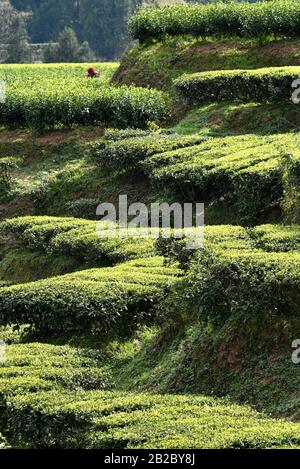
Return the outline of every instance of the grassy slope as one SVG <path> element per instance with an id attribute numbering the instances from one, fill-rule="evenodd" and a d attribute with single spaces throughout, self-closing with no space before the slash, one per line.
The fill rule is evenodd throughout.
<path id="1" fill-rule="evenodd" d="M 162 42 L 157 41 L 139 45 L 128 51 L 114 75 L 113 80 L 118 83 L 125 84 L 135 84 L 145 86 L 149 85 L 169 91 L 173 80 L 182 74 L 187 73 L 216 70 L 243 69 L 252 69 L 264 67 L 296 65 L 300 65 L 299 45 L 300 40 L 280 41 L 272 41 L 260 47 L 255 41 L 245 40 L 225 40 L 218 42 L 210 40 L 202 40 L 173 37 Z"/>
<path id="2" fill-rule="evenodd" d="M 101 171 L 97 162 L 92 160 L 89 155 L 89 147 L 93 145 L 93 141 L 100 138 L 103 133 L 102 129 L 88 129 L 78 128 L 70 131 L 55 131 L 40 137 L 35 137 L 25 132 L 17 132 L 3 130 L 0 134 L 0 157 L 9 156 L 18 156 L 22 158 L 22 162 L 13 175 L 15 183 L 11 195 L 3 194 L 1 210 L 3 218 L 11 216 L 34 214 L 53 215 L 77 215 L 76 208 L 71 204 L 81 199 L 92 199 L 96 208 L 98 200 L 115 201 L 119 193 L 125 190 L 134 198 L 137 193 L 145 193 L 145 181 L 128 181 L 120 175 Z"/>
<path id="3" fill-rule="evenodd" d="M 262 46 L 252 40 L 225 40 L 217 42 L 210 40 L 201 40 L 179 37 L 173 37 L 161 42 L 157 41 L 149 42 L 129 50 L 121 62 L 120 66 L 113 76 L 113 81 L 119 84 L 132 84 L 155 87 L 170 92 L 175 100 L 173 118 L 176 123 L 183 118 L 195 124 L 194 129 L 198 129 L 203 126 L 202 109 L 198 111 L 191 111 L 183 106 L 172 81 L 185 73 L 201 72 L 215 70 L 246 69 L 294 65 L 300 65 L 299 45 L 300 40 L 278 41 L 271 41 Z M 258 127 L 268 131 L 267 120 L 274 119 L 273 130 L 277 124 L 281 127 L 299 127 L 300 121 L 299 115 L 294 106 L 276 106 L 270 109 L 267 105 L 258 109 L 247 106 L 247 112 L 242 108 L 233 112 L 231 105 L 221 105 L 215 104 L 214 108 L 217 122 L 225 116 L 225 124 L 230 121 L 229 130 L 243 131 L 243 120 L 248 120 L 245 130 L 247 133 L 249 126 L 248 122 L 252 122 L 252 126 L 258 119 Z M 204 126 L 214 131 L 215 122 Z M 259 123 L 263 112 L 265 115 L 261 127 Z M 205 120 L 206 107 L 203 107 L 203 115 Z M 200 113 L 199 120 L 196 112 Z M 186 130 L 191 130 L 190 126 Z"/>

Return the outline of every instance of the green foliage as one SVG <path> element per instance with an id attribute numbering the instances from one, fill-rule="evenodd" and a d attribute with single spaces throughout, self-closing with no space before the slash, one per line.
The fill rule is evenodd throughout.
<path id="1" fill-rule="evenodd" d="M 11 28 L 10 35 L 8 39 L 9 46 L 8 47 L 8 56 L 6 60 L 7 63 L 25 63 L 30 62 L 30 54 L 29 41 L 26 28 L 26 24 L 24 18 L 20 15 L 13 17 L 11 24 Z"/>
<path id="2" fill-rule="evenodd" d="M 91 46 L 96 52 L 99 57 L 106 57 L 110 59 L 120 57 L 130 42 L 128 35 L 127 21 L 130 15 L 141 2 L 141 0 L 81 0 L 79 8 L 79 29 L 82 37 L 91 44 Z"/>
<path id="3" fill-rule="evenodd" d="M 174 291 L 173 296 L 174 304 L 172 309 L 169 302 L 167 309 L 180 310 L 185 316 L 187 310 L 193 318 L 194 314 L 204 322 L 210 321 L 215 324 L 224 323 L 230 318 L 237 317 L 244 321 L 260 317 L 296 318 L 299 310 L 299 291 L 300 247 L 299 241 L 300 231 L 299 225 L 288 226 L 270 225 L 263 225 L 256 228 L 246 230 L 239 227 L 206 227 L 204 250 L 196 254 L 192 260 L 190 254 L 186 252 L 185 240 L 159 240 L 159 247 L 162 252 L 178 260 L 186 267 L 190 267 L 189 273 L 178 292 Z"/>
<path id="4" fill-rule="evenodd" d="M 96 219 L 96 209 L 99 204 L 99 199 L 84 198 L 80 198 L 75 201 L 69 202 L 66 204 L 65 208 L 68 214 L 71 214 L 72 217 L 76 217 L 89 219 L 91 220 Z"/>
<path id="5" fill-rule="evenodd" d="M 31 392 L 60 389 L 77 390 L 82 389 L 86 390 L 97 389 L 108 389 L 112 387 L 112 379 L 108 367 L 104 365 L 104 359 L 101 353 L 93 350 L 87 349 L 72 348 L 68 346 L 57 346 L 45 344 L 32 343 L 30 344 L 16 344 L 5 347 L 5 361 L 1 362 L 0 367 L 0 393 L 1 397 L 20 393 L 24 394 Z"/>
<path id="6" fill-rule="evenodd" d="M 2 234 L 6 234 L 15 235 L 28 249 L 46 249 L 53 238 L 60 233 L 69 231 L 80 226 L 87 227 L 92 226 L 95 231 L 95 224 L 86 220 L 79 219 L 52 217 L 28 217 L 22 217 L 9 219 L 1 223 L 0 228 Z"/>
<path id="7" fill-rule="evenodd" d="M 204 235 L 203 246 L 206 252 L 213 252 L 219 254 L 239 251 L 246 254 L 250 251 L 254 252 L 259 251 L 263 251 L 271 253 L 290 252 L 300 252 L 300 225 L 260 225 L 254 228 L 246 228 L 238 226 L 222 225 L 205 226 L 202 233 L 197 228 L 185 229 L 183 237 L 179 238 L 178 234 L 178 230 L 172 230 L 171 237 L 167 238 L 160 237 L 157 241 L 156 245 L 159 253 L 166 257 L 169 257 L 178 261 L 184 268 L 190 268 L 190 261 L 197 255 L 197 251 L 187 249 L 187 243 L 191 241 L 199 240 L 200 235 Z"/>
<path id="8" fill-rule="evenodd" d="M 11 37 L 12 29 L 12 25 L 15 19 L 15 18 L 19 16 L 19 14 L 15 8 L 14 8 L 9 0 L 5 0 L 0 2 L 0 43 L 7 43 L 10 37 Z"/>
<path id="9" fill-rule="evenodd" d="M 58 38 L 58 43 L 50 43 L 44 52 L 44 62 L 62 62 L 66 63 L 71 62 L 83 62 L 94 59 L 93 53 L 90 48 L 87 42 L 80 44 L 75 33 L 73 29 L 67 26 L 60 34 Z"/>
<path id="10" fill-rule="evenodd" d="M 12 175 L 13 171 L 17 169 L 20 163 L 20 159 L 19 158 L 11 157 L 2 157 L 4 158 L 0 158 L 0 193 L 4 193 L 4 195 L 7 195 L 8 193 L 12 188 L 13 181 L 12 179 Z"/>
<path id="11" fill-rule="evenodd" d="M 250 234 L 252 238 L 256 248 L 262 249 L 268 252 L 281 252 L 300 251 L 300 232 L 299 225 L 261 225 L 251 230 Z"/>
<path id="12" fill-rule="evenodd" d="M 127 260 L 139 258 L 155 256 L 154 241 L 150 236 L 142 237 L 130 236 L 130 232 L 123 230 L 125 236 L 122 238 L 122 230 L 119 230 L 119 236 L 100 236 L 97 231 L 103 226 L 95 222 L 81 219 L 52 217 L 21 217 L 17 218 L 9 219 L 0 224 L 0 234 L 12 236 L 24 247 L 31 250 L 45 250 L 48 254 L 70 256 L 93 265 L 113 264 Z M 107 224 L 103 229 L 110 228 Z"/>
<path id="13" fill-rule="evenodd" d="M 102 138 L 106 141 L 110 141 L 115 142 L 125 139 L 137 137 L 145 137 L 150 135 L 151 134 L 151 130 L 132 129 L 130 128 L 120 130 L 111 128 L 113 129 L 106 129 L 105 132 L 105 136 Z"/>
<path id="14" fill-rule="evenodd" d="M 173 132 L 183 135 L 190 135 L 197 132 L 204 136 L 222 136 L 246 134 L 254 134 L 261 135 L 283 133 L 293 130 L 300 127 L 300 111 L 297 106 L 291 103 L 273 104 L 275 103 L 259 103 L 223 102 L 217 103 L 212 103 L 198 107 L 192 108 L 181 121 L 172 128 Z"/>
<path id="15" fill-rule="evenodd" d="M 203 141 L 203 137 L 197 136 L 186 137 L 173 134 L 159 132 L 151 132 L 141 136 L 137 135 L 116 139 L 113 133 L 113 139 L 108 135 L 97 143 L 93 145 L 91 154 L 98 159 L 103 166 L 113 169 L 128 169 L 139 168 L 142 161 L 151 156 L 160 153 L 194 145 Z"/>
<path id="16" fill-rule="evenodd" d="M 131 18 L 129 26 L 133 38 L 138 39 L 142 42 L 150 38 L 161 38 L 167 35 L 189 35 L 205 37 L 212 36 L 218 36 L 256 38 L 263 38 L 270 35 L 291 37 L 299 35 L 300 13 L 300 4 L 292 0 L 271 0 L 266 2 L 249 3 L 232 1 L 227 3 L 221 2 L 216 2 L 206 5 L 180 5 L 168 6 L 163 8 L 141 9 Z"/>
<path id="17" fill-rule="evenodd" d="M 299 425 L 281 420 L 274 420 L 247 407 L 230 403 L 228 400 L 211 397 L 195 396 L 160 395 L 144 393 L 126 393 L 118 391 L 109 391 L 113 384 L 106 362 L 106 358 L 94 350 L 31 343 L 6 346 L 6 360 L 0 364 L 0 392 L 2 405 L 6 416 L 6 428 L 14 445 L 35 448 L 180 448 L 256 448 L 290 446 L 300 446 Z"/>
<path id="18" fill-rule="evenodd" d="M 233 40 L 229 38 L 215 39 L 217 38 L 201 39 L 190 36 L 186 37 L 182 36 L 170 36 L 159 41 L 153 41 L 146 44 L 139 44 L 128 50 L 121 60 L 120 66 L 116 71 L 112 80 L 119 84 L 134 84 L 138 86 L 151 86 L 168 92 L 177 95 L 173 80 L 187 73 L 191 73 L 221 70 L 235 70 L 240 69 L 245 70 L 271 67 L 300 66 L 300 58 L 298 53 L 300 38 L 271 40 L 260 46 L 255 39 L 236 38 Z M 176 111 L 182 113 L 182 106 L 180 102 Z"/>
<path id="19" fill-rule="evenodd" d="M 266 252 L 258 250 L 238 250 L 204 252 L 200 254 L 193 264 L 184 290 L 189 293 L 182 296 L 186 298 L 181 300 L 181 305 L 185 304 L 187 310 L 191 309 L 191 313 L 196 315 L 205 321 L 225 323 L 230 317 L 238 317 L 244 320 L 257 317 L 262 314 L 266 316 L 291 317 L 297 317 L 299 309 L 299 289 L 300 255 L 299 251 L 293 252 Z M 180 300 L 176 297 L 176 303 Z"/>
<path id="20" fill-rule="evenodd" d="M 129 233 L 124 231 L 125 238 L 117 237 L 105 237 L 101 239 L 96 232 L 96 225 L 88 229 L 87 227 L 72 230 L 68 232 L 56 236 L 51 242 L 48 249 L 54 254 L 65 254 L 95 265 L 101 265 L 106 264 L 110 265 L 132 259 L 147 257 L 155 256 L 154 240 L 149 237 L 143 238 L 128 237 Z"/>
<path id="21" fill-rule="evenodd" d="M 80 271 L 75 273 L 27 284 L 19 285 L 0 289 L 0 323 L 4 325 L 15 324 L 19 325 L 29 324 L 40 331 L 56 333 L 77 330 L 99 330 L 103 331 L 120 330 L 126 331 L 141 321 L 145 321 L 155 314 L 153 308 L 165 295 L 167 290 L 178 281 L 180 272 L 176 266 L 165 267 L 163 258 L 152 257 L 128 262 L 115 267 Z"/>
<path id="22" fill-rule="evenodd" d="M 283 173 L 284 199 L 284 211 L 285 219 L 287 223 L 299 223 L 300 219 L 300 204 L 299 206 L 300 198 L 300 163 L 298 159 L 293 156 L 293 154 L 288 154 L 282 163 Z"/>
<path id="23" fill-rule="evenodd" d="M 7 83 L 7 95 L 5 103 L 0 104 L 1 117 L 0 122 L 5 125 L 11 125 L 28 126 L 39 131 L 59 125 L 64 126 L 70 126 L 74 124 L 91 124 L 104 123 L 114 125 L 118 127 L 145 127 L 149 121 L 158 121 L 165 118 L 168 113 L 168 101 L 166 95 L 155 90 L 131 87 L 110 87 L 107 83 L 107 71 L 103 79 L 92 80 L 84 79 L 85 72 L 84 68 L 71 65 L 60 69 L 56 66 L 42 67 L 12 67 L 0 70 L 0 75 Z M 80 79 L 77 74 L 80 69 L 82 74 Z M 104 64 L 99 71 L 107 69 Z M 110 73 L 113 67 L 109 65 L 108 69 Z M 17 79 L 14 78 L 17 71 Z"/>
<path id="24" fill-rule="evenodd" d="M 279 68 L 275 67 L 252 70 L 235 70 L 207 72 L 185 75 L 174 81 L 177 87 L 183 95 L 191 104 L 220 101 L 225 100 L 232 101 L 237 100 L 247 102 L 262 102 L 287 103 L 291 101 L 292 87 L 292 82 L 299 77 L 300 71 L 300 67 L 287 67 Z"/>
<path id="25" fill-rule="evenodd" d="M 274 202 L 278 201 L 283 196 L 282 163 L 284 155 L 291 154 L 295 159 L 299 159 L 299 150 L 296 133 L 265 136 L 250 135 L 207 139 L 203 143 L 186 148 L 154 155 L 143 162 L 144 171 L 148 173 L 156 183 L 173 187 L 177 192 L 195 198 L 195 194 L 205 202 L 224 198 L 235 204 L 241 221 L 255 224 L 260 213 Z"/>
<path id="26" fill-rule="evenodd" d="M 159 237 L 156 244 L 157 249 L 162 255 L 179 261 L 180 265 L 185 269 L 189 269 L 191 261 L 199 250 L 188 249 L 188 243 L 199 241 L 208 252 L 210 250 L 223 252 L 229 250 L 249 250 L 255 247 L 253 241 L 249 235 L 248 231 L 244 228 L 239 226 L 224 225 L 206 226 L 200 231 L 196 228 L 185 229 L 179 238 L 177 230 L 172 230 L 170 238 Z M 274 225 L 269 225 L 271 230 Z M 266 225 L 266 232 L 269 227 Z M 202 239 L 199 239 L 201 234 Z"/>
<path id="27" fill-rule="evenodd" d="M 89 63 L 73 64 L 68 64 L 64 65 L 60 64 L 40 64 L 28 65 L 24 64 L 0 65 L 0 78 L 6 82 L 10 87 L 15 85 L 21 88 L 25 88 L 29 86 L 36 87 L 43 86 L 49 80 L 50 85 L 53 79 L 65 84 L 75 81 L 80 82 L 81 78 L 85 77 Z M 100 80 L 102 84 L 107 84 L 118 66 L 118 63 L 108 62 L 103 62 L 101 63 L 96 63 L 95 67 L 101 72 L 102 76 Z"/>
<path id="28" fill-rule="evenodd" d="M 29 32 L 32 42 L 43 43 L 56 40 L 58 36 L 64 28 L 70 26 L 74 27 L 77 36 L 90 43 L 98 57 L 104 57 L 108 59 L 114 59 L 121 56 L 121 55 L 129 43 L 127 24 L 128 18 L 137 5 L 141 4 L 141 0 L 81 0 L 78 3 L 73 0 L 12 0 L 13 5 L 20 10 L 29 10 L 33 12 L 28 25 Z"/>
<path id="29" fill-rule="evenodd" d="M 32 448 L 99 448 L 138 449 L 227 448 L 264 448 L 297 447 L 300 443 L 300 434 L 299 425 L 281 420 L 273 420 L 247 407 L 240 406 L 223 399 L 199 396 L 154 395 L 143 393 L 128 393 L 103 391 L 75 392 L 50 391 L 11 396 L 6 403 L 8 414 L 8 427 L 17 441 L 29 444 Z"/>

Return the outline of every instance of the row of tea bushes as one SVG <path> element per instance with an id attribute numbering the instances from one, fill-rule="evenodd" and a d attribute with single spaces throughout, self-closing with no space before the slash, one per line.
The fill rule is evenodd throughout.
<path id="1" fill-rule="evenodd" d="M 295 91 L 292 86 L 293 82 L 300 78 L 300 67 L 273 67 L 269 68 L 250 70 L 232 70 L 203 72 L 184 75 L 175 81 L 175 85 L 184 97 L 188 100 L 190 104 L 197 104 L 209 102 L 218 102 L 224 100 L 232 101 L 237 100 L 244 102 L 254 102 L 289 103 L 292 99 L 292 95 Z M 299 97 L 296 90 L 295 99 Z M 298 84 L 295 88 L 299 88 Z"/>
<path id="2" fill-rule="evenodd" d="M 242 223 L 256 223 L 263 210 L 282 199 L 284 195 L 283 175 L 285 163 L 285 157 L 289 156 L 298 161 L 300 157 L 298 138 L 296 133 L 276 134 L 269 136 L 248 135 L 209 139 L 201 144 L 178 150 L 157 154 L 147 159 L 142 163 L 144 170 L 154 182 L 162 186 L 168 185 L 178 193 L 186 196 L 197 195 L 197 200 L 209 202 L 222 198 L 227 199 L 234 205 Z"/>
<path id="3" fill-rule="evenodd" d="M 77 348 L 36 343 L 17 344 L 5 345 L 4 359 L 0 362 L 0 387 L 1 409 L 0 422 L 2 427 L 8 435 L 10 443 L 13 447 L 26 446 L 27 440 L 18 441 L 18 434 L 23 431 L 23 421 L 15 422 L 14 429 L 7 425 L 11 415 L 8 414 L 6 404 L 15 396 L 33 395 L 40 392 L 54 392 L 63 393 L 67 391 L 74 392 L 94 390 L 111 389 L 113 385 L 113 379 L 107 361 L 99 351 L 85 348 Z M 4 449 L 9 446 L 0 435 L 0 449 Z M 30 424 L 31 418 L 27 418 L 26 429 Z M 42 421 L 36 429 L 37 434 L 39 426 L 44 426 Z M 72 431 L 76 432 L 75 427 Z M 51 437 L 49 433 L 49 442 Z"/>
<path id="4" fill-rule="evenodd" d="M 154 240 L 151 236 L 140 237 L 134 236 L 130 236 L 130 230 L 120 229 L 113 237 L 107 236 L 100 237 L 96 232 L 95 224 L 91 229 L 83 228 L 75 229 L 57 236 L 52 240 L 48 248 L 49 252 L 53 254 L 62 254 L 74 257 L 89 264 L 100 265 L 106 264 L 110 265 L 132 259 L 151 257 L 156 255 Z"/>
<path id="5" fill-rule="evenodd" d="M 79 271 L 74 273 L 26 284 L 0 288 L 0 325 L 21 325 L 28 324 L 34 329 L 48 333 L 64 333 L 68 331 L 84 330 L 89 331 L 109 331 L 113 330 L 128 331 L 140 322 L 146 322 L 155 315 L 155 306 L 164 298 L 170 287 L 180 280 L 181 272 L 176 265 L 165 266 L 165 260 L 160 257 L 153 257 L 128 262 L 111 268 L 102 268 Z"/>
<path id="6" fill-rule="evenodd" d="M 156 243 L 157 251 L 164 256 L 179 261 L 180 265 L 185 269 L 189 269 L 191 260 L 193 259 L 198 250 L 187 249 L 187 243 L 201 241 L 203 250 L 211 251 L 219 251 L 221 252 L 229 250 L 246 250 L 255 249 L 255 245 L 249 235 L 249 231 L 244 227 L 228 225 L 206 225 L 202 231 L 197 228 L 184 229 L 184 236 L 179 238 L 176 230 L 172 230 L 170 238 L 159 238 Z M 270 225 L 271 229 L 274 226 Z M 269 228 L 266 225 L 266 230 Z"/>
<path id="7" fill-rule="evenodd" d="M 113 386 L 106 357 L 96 350 L 35 343 L 8 345 L 5 351 L 5 361 L 0 363 L 0 394 L 3 413 L 1 422 L 4 426 L 13 447 L 39 448 L 96 448 L 133 449 L 137 448 L 156 449 L 172 448 L 176 449 L 207 448 L 289 448 L 300 446 L 300 434 L 299 425 L 282 420 L 274 420 L 245 406 L 238 405 L 221 398 L 189 395 L 161 395 L 110 390 Z"/>
<path id="8" fill-rule="evenodd" d="M 37 81 L 28 85 L 17 82 L 8 84 L 5 102 L 0 103 L 0 124 L 30 127 L 37 131 L 41 131 L 58 126 L 71 126 L 75 124 L 86 124 L 93 125 L 102 123 L 122 128 L 131 127 L 146 127 L 149 121 L 159 122 L 167 118 L 169 103 L 165 94 L 156 90 L 129 86 L 115 87 L 104 84 L 100 81 L 70 79 L 66 80 L 56 79 L 48 79 L 43 82 Z"/>
<path id="9" fill-rule="evenodd" d="M 131 132 L 126 134 L 122 138 L 122 134 L 117 137 L 115 132 L 112 134 L 108 133 L 105 138 L 94 144 L 91 150 L 91 155 L 97 159 L 104 168 L 124 170 L 141 168 L 140 163 L 145 159 L 155 154 L 186 147 L 194 145 L 203 141 L 203 137 L 197 136 L 182 136 L 177 134 L 157 132 L 151 132 L 140 135 Z"/>
<path id="10" fill-rule="evenodd" d="M 203 248 L 208 252 L 221 253 L 228 252 L 241 252 L 246 254 L 250 251 L 255 252 L 275 253 L 286 252 L 300 253 L 300 225 L 269 225 L 262 225 L 252 228 L 247 228 L 239 226 L 225 225 L 219 225 L 205 226 L 203 233 L 204 235 Z M 198 252 L 186 249 L 188 242 L 198 241 L 202 233 L 199 229 L 194 228 L 184 230 L 184 237 L 178 238 L 177 230 L 173 230 L 169 238 L 160 238 L 156 244 L 157 251 L 164 256 L 174 259 L 180 262 L 181 266 L 185 268 L 190 268 L 190 262 Z"/>
<path id="11" fill-rule="evenodd" d="M 251 3 L 235 1 L 227 2 L 216 2 L 206 5 L 174 5 L 161 8 L 139 9 L 131 19 L 129 25 L 132 36 L 142 42 L 150 38 L 161 38 L 168 35 L 192 35 L 198 37 L 210 37 L 208 36 L 258 38 L 268 36 L 286 36 L 290 37 L 299 36 L 300 26 L 300 7 L 299 2 L 292 0 L 269 0 L 271 1 Z"/>
<path id="12" fill-rule="evenodd" d="M 137 170 L 150 177 L 152 182 L 163 187 L 170 187 L 181 197 L 194 200 L 196 196 L 198 201 L 210 202 L 224 198 L 234 205 L 242 223 L 248 223 L 255 224 L 263 210 L 272 205 L 281 203 L 284 196 L 285 183 L 288 161 L 298 162 L 300 157 L 297 133 L 293 132 L 286 134 L 275 134 L 264 136 L 250 134 L 239 136 L 204 138 L 194 135 L 186 137 L 181 137 L 176 134 L 165 135 L 158 133 L 127 138 L 119 138 L 112 141 L 108 138 L 100 141 L 93 151 L 93 155 L 99 158 L 102 165 L 119 170 Z"/>
<path id="13" fill-rule="evenodd" d="M 247 407 L 234 404 L 226 400 L 212 397 L 194 396 L 161 395 L 102 391 L 74 392 L 51 391 L 15 395 L 6 400 L 8 428 L 17 445 L 26 444 L 32 448 L 134 449 L 179 449 L 208 448 L 212 449 L 249 448 L 295 448 L 300 446 L 300 424 L 279 420 L 274 420 Z"/>
<path id="14" fill-rule="evenodd" d="M 267 252 L 279 252 L 300 251 L 300 225 L 260 225 L 255 228 L 248 231 L 253 243 L 256 248 L 261 249 Z"/>
<path id="15" fill-rule="evenodd" d="M 83 79 L 90 64 L 86 63 L 52 63 L 50 64 L 0 64 L 0 79 L 5 81 L 9 85 L 18 82 L 18 86 L 34 86 L 38 82 L 42 83 L 46 81 L 55 79 L 63 81 L 66 80 Z M 95 68 L 101 72 L 101 78 L 98 80 L 103 84 L 108 84 L 113 74 L 117 69 L 119 65 L 118 63 L 109 62 L 95 63 Z"/>
<path id="16" fill-rule="evenodd" d="M 206 226 L 205 231 L 204 249 L 193 252 L 186 251 L 186 242 L 198 234 L 195 229 L 185 234 L 187 238 L 178 240 L 175 231 L 172 239 L 159 239 L 158 248 L 163 255 L 176 259 L 188 271 L 177 291 L 173 290 L 168 300 L 168 309 L 172 314 L 176 311 L 181 311 L 186 317 L 186 310 L 193 317 L 198 317 L 205 321 L 220 322 L 226 321 L 230 316 L 237 316 L 245 321 L 263 315 L 274 317 L 278 316 L 289 318 L 293 317 L 297 318 L 299 310 L 300 246 L 300 225 L 287 226 L 281 225 L 262 225 L 254 228 L 245 228 L 234 226 Z"/>
<path id="17" fill-rule="evenodd" d="M 1 398 L 17 394 L 24 394 L 30 392 L 47 391 L 63 389 L 74 390 L 110 389 L 113 385 L 109 367 L 105 365 L 105 360 L 100 352 L 95 350 L 74 348 L 67 346 L 59 346 L 46 344 L 32 343 L 27 344 L 16 344 L 5 346 L 5 358 L 0 364 L 0 392 Z"/>
<path id="18" fill-rule="evenodd" d="M 86 229 L 93 228 L 95 229 L 95 223 L 92 221 L 81 219 L 59 217 L 41 216 L 23 216 L 25 217 L 10 218 L 0 223 L 0 232 L 2 236 L 12 236 L 28 249 L 38 250 L 39 249 L 47 249 L 51 240 L 61 233 L 65 233 L 73 229 L 81 227 Z"/>
<path id="19" fill-rule="evenodd" d="M 178 308 L 179 304 L 185 310 L 189 310 L 191 315 L 195 315 L 205 321 L 211 321 L 218 324 L 226 321 L 231 317 L 237 317 L 245 321 L 263 316 L 274 317 L 285 317 L 287 321 L 292 318 L 297 318 L 299 313 L 299 297 L 300 251 L 280 252 L 266 252 L 259 250 L 236 249 L 236 250 L 201 252 L 191 263 L 191 268 L 186 281 L 181 288 L 181 297 L 175 294 L 174 306 Z"/>
<path id="20" fill-rule="evenodd" d="M 180 280 L 181 272 L 175 265 L 167 265 L 163 258 L 152 257 L 132 261 L 109 268 L 85 270 L 62 276 L 27 284 L 4 287 L 0 288 L 0 321 L 1 325 L 16 324 L 28 324 L 37 329 L 46 332 L 60 332 L 68 330 L 123 330 L 134 327 L 137 323 L 150 320 L 155 314 L 155 306 L 161 303 L 171 287 Z M 215 295 L 206 291 L 213 280 L 210 276 L 211 260 L 221 259 L 221 268 L 232 259 L 234 276 L 237 268 L 243 270 L 246 262 L 253 261 L 254 271 L 245 276 L 245 285 L 238 284 L 236 292 L 244 288 L 247 293 L 246 282 L 255 277 L 256 268 L 261 289 L 265 289 L 268 298 L 268 283 L 271 277 L 266 278 L 266 286 L 264 286 L 264 275 L 261 271 L 264 262 L 266 272 L 273 270 L 274 275 L 273 286 L 277 282 L 277 295 L 286 288 L 292 291 L 297 287 L 298 260 L 300 247 L 300 226 L 286 226 L 264 225 L 256 228 L 247 228 L 232 226 L 206 226 L 204 233 L 204 244 L 199 267 L 202 293 L 196 289 L 197 300 L 200 305 L 211 297 L 219 299 L 228 292 L 220 280 L 217 287 L 221 290 Z M 160 239 L 156 244 L 156 249 L 167 258 L 177 259 L 184 268 L 189 266 L 192 258 L 199 256 L 199 251 L 186 250 L 186 242 L 193 236 L 186 232 L 186 238 Z M 286 267 L 286 272 L 277 270 L 283 262 Z M 206 304 L 202 309 L 205 314 L 209 314 L 209 308 Z M 221 278 L 220 269 L 213 278 L 216 285 L 219 273 Z M 274 293 L 274 302 L 280 305 L 280 301 Z M 288 295 L 284 295 L 282 301 L 290 301 Z M 226 271 L 224 283 L 231 275 Z M 194 289 L 189 286 L 185 291 L 189 292 Z M 208 273 L 204 283 L 204 272 Z M 242 283 L 242 273 L 238 278 Z M 285 286 L 281 285 L 283 281 L 287 282 Z M 212 313 L 217 318 L 217 311 Z M 63 234 L 67 239 L 68 233 Z M 285 277 L 280 276 L 284 272 Z"/>
<path id="21" fill-rule="evenodd" d="M 153 90 L 131 87 L 124 87 L 120 88 L 109 86 L 109 80 L 119 64 L 109 63 L 103 63 L 96 66 L 102 75 L 101 79 L 93 80 L 84 79 L 88 64 L 65 64 L 17 65 L 10 65 L 0 66 L 0 80 L 5 82 L 6 101 L 0 105 L 1 115 L 0 122 L 5 125 L 11 125 L 29 126 L 39 131 L 59 125 L 67 126 L 78 123 L 92 124 L 101 122 L 122 127 L 141 127 L 146 126 L 148 121 L 156 121 L 164 118 L 168 112 L 166 96 Z"/>
<path id="22" fill-rule="evenodd" d="M 116 263 L 138 258 L 155 256 L 154 240 L 149 236 L 142 237 L 130 236 L 130 231 L 119 229 L 115 236 L 105 235 L 107 231 L 112 225 L 103 224 L 101 225 L 94 221 L 81 219 L 56 217 L 31 217 L 31 216 L 8 219 L 0 224 L 0 234 L 3 236 L 13 237 L 21 246 L 31 250 L 44 250 L 50 254 L 71 256 L 90 265 L 111 265 Z M 103 232 L 98 234 L 99 227 L 103 225 Z"/>
<path id="23" fill-rule="evenodd" d="M 109 237 L 99 237 L 96 231 L 96 222 L 80 219 L 53 217 L 40 217 L 22 217 L 6 220 L 0 224 L 0 234 L 13 238 L 24 248 L 35 251 L 44 250 L 48 253 L 59 255 L 67 255 L 89 263 L 97 265 L 114 264 L 128 260 L 154 257 L 158 252 L 166 257 L 184 258 L 185 256 L 189 259 L 192 253 L 185 249 L 189 237 L 193 240 L 199 236 L 199 231 L 193 229 L 184 231 L 184 236 L 180 239 L 176 238 L 172 230 L 170 238 L 164 238 L 161 234 L 157 242 L 151 235 L 151 230 L 146 237 L 128 237 L 129 231 L 121 230 L 117 233 L 121 236 Z M 289 226 L 277 225 L 262 225 L 249 229 L 241 227 L 228 225 L 220 226 L 205 226 L 204 231 L 204 239 L 205 247 L 211 249 L 261 249 L 268 252 L 284 252 L 300 249 L 300 233 L 298 225 Z M 122 238 L 122 233 L 127 236 Z"/>

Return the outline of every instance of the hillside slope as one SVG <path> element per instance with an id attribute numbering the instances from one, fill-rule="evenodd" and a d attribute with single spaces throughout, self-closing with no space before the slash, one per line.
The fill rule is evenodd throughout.
<path id="1" fill-rule="evenodd" d="M 215 36 L 202 40 L 186 36 L 156 37 L 155 22 L 151 37 L 127 53 L 116 71 L 114 65 L 97 65 L 105 71 L 104 79 L 90 83 L 81 78 L 86 65 L 45 66 L 42 85 L 36 68 L 13 67 L 7 71 L 11 81 L 0 133 L 1 205 L 0 242 L 0 337 L 7 345 L 6 361 L 0 363 L 1 431 L 13 447 L 48 448 L 299 448 L 299 386 L 297 337 L 300 301 L 299 134 L 300 115 L 297 105 L 290 102 L 291 83 L 300 73 L 297 38 L 236 39 L 232 31 L 227 39 Z M 101 225 L 103 236 L 99 236 L 96 211 L 99 202 L 117 203 L 120 194 L 128 194 L 128 202 L 206 202 L 204 247 L 194 250 L 187 249 L 187 242 L 198 240 L 199 231 L 190 228 L 180 232 L 173 228 L 167 238 L 154 231 L 121 229 L 116 236 L 106 236 L 119 228 L 117 224 Z M 22 91 L 11 85 L 16 74 Z M 254 16 L 258 27 L 266 16 Z M 86 107 L 82 110 L 81 97 L 88 98 Z M 30 81 L 33 93 L 27 92 L 27 82 L 23 77 Z M 150 87 L 145 89 L 134 88 L 131 83 Z"/>

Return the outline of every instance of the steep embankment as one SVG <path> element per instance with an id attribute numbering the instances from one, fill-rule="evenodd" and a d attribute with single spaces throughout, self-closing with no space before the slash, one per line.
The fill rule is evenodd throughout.
<path id="1" fill-rule="evenodd" d="M 252 69 L 265 67 L 300 66 L 299 43 L 299 39 L 269 41 L 264 45 L 259 45 L 256 39 L 226 39 L 218 41 L 211 39 L 204 40 L 187 37 L 179 37 L 175 36 L 164 40 L 150 41 L 137 45 L 128 51 L 122 59 L 120 66 L 113 75 L 113 81 L 122 84 L 135 84 L 139 86 L 149 86 L 170 91 L 173 85 L 173 80 L 185 73 L 190 73 L 219 70 Z"/>

